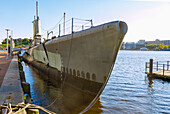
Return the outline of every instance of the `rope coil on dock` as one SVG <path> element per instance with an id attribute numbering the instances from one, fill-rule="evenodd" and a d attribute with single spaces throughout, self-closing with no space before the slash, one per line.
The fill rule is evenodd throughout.
<path id="1" fill-rule="evenodd" d="M 0 104 L 0 109 L 2 112 L 2 109 L 7 109 L 6 113 L 4 114 L 18 114 L 22 113 L 27 109 L 37 109 L 41 110 L 46 113 L 49 114 L 57 114 L 44 108 L 40 106 L 32 104 L 28 104 L 30 103 L 26 104 L 20 103 L 16 105 L 12 105 L 11 103 L 5 103 L 1 105 Z"/>

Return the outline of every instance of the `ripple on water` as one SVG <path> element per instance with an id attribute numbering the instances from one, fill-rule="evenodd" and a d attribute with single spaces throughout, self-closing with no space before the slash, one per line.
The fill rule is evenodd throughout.
<path id="1" fill-rule="evenodd" d="M 154 57 L 156 61 L 158 60 L 162 60 L 166 61 L 169 60 L 170 54 L 169 52 L 149 51 L 119 51 L 114 67 L 113 71 L 108 82 L 106 87 L 100 97 L 100 100 L 97 101 L 97 105 L 88 111 L 88 113 L 114 113 L 118 114 L 127 113 L 149 113 L 147 114 L 154 113 L 170 113 L 170 83 L 157 79 L 148 79 L 145 74 L 145 62 L 150 61 L 148 60 Z M 31 69 L 27 66 L 24 67 L 26 74 L 31 72 L 34 76 L 31 76 L 27 79 L 30 84 L 31 82 L 31 89 L 33 89 L 36 91 L 31 91 L 34 101 L 36 104 L 40 104 L 44 103 L 49 104 L 55 99 L 50 91 L 53 91 L 53 95 L 54 93 L 60 100 L 62 97 L 62 91 L 59 89 L 45 83 L 40 79 L 38 77 L 36 73 Z M 55 104 L 56 107 L 60 107 L 61 104 L 62 106 L 62 101 L 58 100 L 61 101 Z M 60 113 L 60 111 L 56 109 L 56 112 Z M 41 87 L 41 91 L 37 88 Z M 55 107 L 52 107 L 53 110 L 55 110 Z"/>

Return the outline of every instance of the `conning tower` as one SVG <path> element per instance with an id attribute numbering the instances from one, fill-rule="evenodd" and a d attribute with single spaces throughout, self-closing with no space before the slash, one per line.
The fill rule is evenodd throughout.
<path id="1" fill-rule="evenodd" d="M 33 44 L 34 46 L 38 44 L 40 44 L 41 40 L 41 35 L 42 37 L 41 33 L 40 24 L 40 20 L 38 14 L 38 1 L 36 1 L 36 16 L 34 16 L 33 27 L 33 36 L 34 40 Z"/>

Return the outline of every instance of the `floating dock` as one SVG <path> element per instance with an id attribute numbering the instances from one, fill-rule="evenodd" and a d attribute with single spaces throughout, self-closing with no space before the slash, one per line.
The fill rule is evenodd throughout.
<path id="1" fill-rule="evenodd" d="M 4 55 L 4 52 L 0 52 L 0 62 L 1 66 L 0 64 L 1 69 L 0 72 L 1 80 L 0 80 L 2 84 L 1 83 L 0 90 L 0 105 L 1 105 L 6 102 L 7 103 L 9 102 L 13 104 L 16 104 L 24 102 L 23 96 L 23 92 L 22 90 L 20 78 L 18 64 L 18 59 L 17 55 L 15 55 L 12 57 L 9 56 L 9 59 L 6 59 L 6 55 Z"/>
<path id="2" fill-rule="evenodd" d="M 153 59 L 150 59 L 150 62 L 146 62 L 145 71 L 145 72 L 150 78 L 150 76 L 154 77 L 152 76 L 159 78 L 167 79 L 170 80 L 170 72 L 169 68 L 170 64 L 169 65 L 170 61 L 158 61 L 154 62 Z"/>

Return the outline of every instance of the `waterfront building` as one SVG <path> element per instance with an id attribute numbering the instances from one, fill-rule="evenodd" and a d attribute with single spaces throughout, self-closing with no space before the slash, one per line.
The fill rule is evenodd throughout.
<path id="1" fill-rule="evenodd" d="M 140 40 L 135 44 L 137 45 L 141 45 L 145 46 L 146 43 L 145 40 Z"/>
<path id="2" fill-rule="evenodd" d="M 125 46 L 125 42 L 123 42 L 120 49 L 122 50 L 126 49 Z"/>
<path id="3" fill-rule="evenodd" d="M 125 49 L 131 49 L 129 50 L 133 49 L 136 49 L 136 43 L 134 42 L 126 42 L 125 45 Z"/>
<path id="4" fill-rule="evenodd" d="M 161 40 L 157 39 L 154 41 L 146 41 L 147 44 L 154 44 L 161 45 L 159 44 L 169 45 L 170 44 L 170 40 Z"/>

